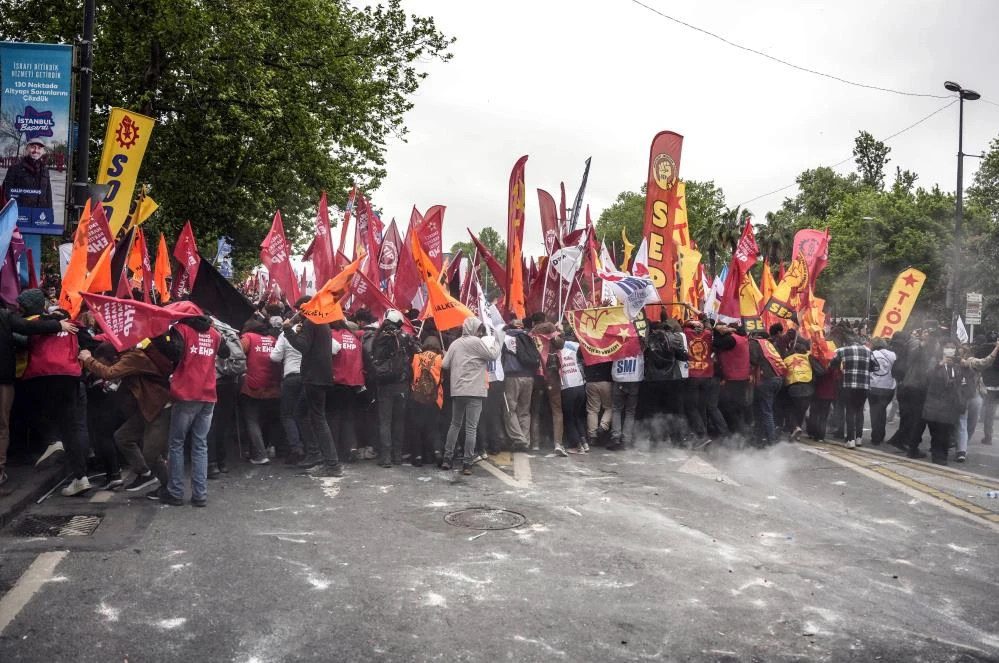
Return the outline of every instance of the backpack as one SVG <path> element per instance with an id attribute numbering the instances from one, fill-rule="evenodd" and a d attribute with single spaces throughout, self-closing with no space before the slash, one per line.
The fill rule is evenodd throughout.
<path id="1" fill-rule="evenodd" d="M 403 349 L 399 331 L 395 331 L 377 332 L 372 343 L 372 362 L 376 384 L 393 384 L 407 381 L 409 362 L 407 354 Z"/>
<path id="2" fill-rule="evenodd" d="M 541 357 L 536 343 L 532 337 L 526 333 L 516 335 L 515 344 L 515 357 L 524 369 L 532 371 L 537 370 L 541 365 Z"/>
<path id="3" fill-rule="evenodd" d="M 668 372 L 671 371 L 676 362 L 675 354 L 667 334 L 660 330 L 654 330 L 649 335 L 647 341 L 646 361 L 657 369 Z"/>
<path id="4" fill-rule="evenodd" d="M 240 338 L 236 330 L 218 321 L 214 321 L 214 327 L 220 332 L 223 341 L 229 350 L 229 356 L 223 359 L 220 355 L 216 354 L 216 369 L 217 377 L 238 377 L 244 375 L 247 369 L 246 356 L 242 348 Z"/>
<path id="5" fill-rule="evenodd" d="M 418 372 L 413 381 L 412 386 L 412 397 L 415 402 L 428 405 L 437 405 L 437 400 L 439 388 L 439 383 L 434 376 L 433 367 L 436 357 L 427 357 L 420 355 L 419 360 Z"/>

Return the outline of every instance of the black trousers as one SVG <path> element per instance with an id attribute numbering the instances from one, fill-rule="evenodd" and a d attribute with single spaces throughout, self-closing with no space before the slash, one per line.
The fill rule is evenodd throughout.
<path id="1" fill-rule="evenodd" d="M 49 423 L 40 425 L 44 428 L 54 426 L 55 432 L 63 443 L 65 454 L 64 458 L 67 469 L 75 479 L 83 478 L 86 474 L 87 441 L 84 431 L 86 425 L 79 378 L 70 376 L 43 376 L 30 379 L 31 393 L 37 396 L 35 403 L 41 405 L 37 411 L 38 415 Z"/>
<path id="2" fill-rule="evenodd" d="M 377 395 L 379 434 L 379 459 L 381 463 L 390 462 L 399 463 L 401 461 L 406 415 L 406 406 L 409 394 L 408 384 L 396 384 L 380 385 L 377 389 Z"/>
<path id="3" fill-rule="evenodd" d="M 931 437 L 930 448 L 932 462 L 939 464 L 946 464 L 948 456 L 949 448 L 951 442 L 954 437 L 956 429 L 956 424 L 943 423 L 937 422 L 926 422 L 930 432 Z"/>
<path id="4" fill-rule="evenodd" d="M 871 427 L 871 444 L 875 446 L 881 445 L 885 438 L 886 433 L 887 409 L 894 395 L 894 389 L 871 389 L 868 399 L 870 409 Z"/>
<path id="5" fill-rule="evenodd" d="M 233 446 L 238 447 L 239 443 L 237 416 L 237 405 L 239 393 L 239 386 L 238 381 L 227 379 L 218 379 L 216 387 L 217 399 L 207 440 L 208 448 L 208 460 L 209 464 L 224 465 L 227 455 L 227 447 Z"/>
<path id="6" fill-rule="evenodd" d="M 488 395 L 484 404 L 482 415 L 477 430 L 479 440 L 486 450 L 491 453 L 498 453 L 506 444 L 506 440 L 503 421 L 503 417 L 505 409 L 505 390 L 503 381 L 494 381 L 489 383 Z M 585 407 L 585 395 L 584 397 L 584 409 Z"/>
<path id="7" fill-rule="evenodd" d="M 411 459 L 413 463 L 431 463 L 436 461 L 436 454 L 440 453 L 443 447 L 443 440 L 440 435 L 440 426 L 441 410 L 434 404 L 427 404 L 410 401 L 411 420 L 413 424 L 413 429 L 411 433 L 412 446 L 411 451 Z"/>
<path id="8" fill-rule="evenodd" d="M 726 380 L 721 387 L 719 402 L 719 407 L 729 431 L 735 434 L 742 434 L 744 430 L 749 384 L 748 380 L 742 381 L 736 381 Z"/>
<path id="9" fill-rule="evenodd" d="M 720 387 L 720 381 L 716 378 L 698 378 L 692 377 L 687 379 L 687 392 L 685 400 L 686 411 L 689 424 L 695 435 L 703 439 L 710 435 L 728 436 L 728 426 L 718 406 Z"/>
<path id="10" fill-rule="evenodd" d="M 564 443 L 566 447 L 577 447 L 586 441 L 586 402 L 585 385 L 581 385 L 562 390 L 562 406 L 564 426 Z"/>
<path id="11" fill-rule="evenodd" d="M 900 416 L 900 423 L 898 433 L 898 446 L 905 447 L 912 453 L 917 450 L 921 442 L 925 424 L 922 418 L 922 411 L 927 392 L 923 389 L 916 389 L 908 387 L 903 387 L 898 390 L 898 397 Z"/>
<path id="12" fill-rule="evenodd" d="M 862 438 L 864 423 L 864 404 L 867 400 L 868 394 L 868 389 L 843 388 L 841 392 L 841 396 L 845 407 L 845 423 L 844 430 L 847 440 L 854 440 Z"/>
<path id="13" fill-rule="evenodd" d="M 307 424 L 308 433 L 305 437 L 306 454 L 312 456 L 318 453 L 322 455 L 327 465 L 331 466 L 339 464 L 339 459 L 327 418 L 326 409 L 327 397 L 332 388 L 324 385 L 304 384 L 304 393 L 307 405 Z"/>
<path id="14" fill-rule="evenodd" d="M 326 404 L 328 422 L 336 444 L 339 455 L 349 457 L 351 453 L 356 451 L 358 447 L 357 422 L 357 415 L 360 404 L 358 394 L 353 387 L 337 384 L 332 388 Z"/>
<path id="15" fill-rule="evenodd" d="M 86 416 L 87 432 L 90 443 L 102 466 L 107 478 L 120 475 L 120 467 L 117 449 L 114 442 L 114 432 L 123 423 L 125 418 L 119 406 L 119 399 L 118 392 L 105 392 L 101 387 L 86 389 Z"/>
<path id="16" fill-rule="evenodd" d="M 829 416 L 832 407 L 833 401 L 828 399 L 823 399 L 813 395 L 809 408 L 809 413 L 807 421 L 807 434 L 814 439 L 821 441 L 825 440 Z"/>
<path id="17" fill-rule="evenodd" d="M 785 417 L 787 429 L 791 432 L 799 428 L 804 428 L 805 424 L 805 415 L 809 408 L 811 401 L 811 396 L 792 396 L 788 393 L 786 396 Z"/>

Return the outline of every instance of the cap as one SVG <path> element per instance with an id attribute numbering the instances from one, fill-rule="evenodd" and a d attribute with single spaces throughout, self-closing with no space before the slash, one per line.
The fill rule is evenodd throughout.
<path id="1" fill-rule="evenodd" d="M 395 309 L 388 309 L 385 313 L 384 320 L 400 325 L 402 324 L 404 319 L 402 313 Z"/>
<path id="2" fill-rule="evenodd" d="M 36 144 L 41 146 L 45 148 L 49 148 L 47 142 L 41 138 L 36 137 L 28 140 L 26 144 L 29 145 Z"/>

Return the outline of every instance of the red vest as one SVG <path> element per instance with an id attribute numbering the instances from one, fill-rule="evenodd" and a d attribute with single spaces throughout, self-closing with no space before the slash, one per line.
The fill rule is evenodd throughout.
<path id="1" fill-rule="evenodd" d="M 240 392 L 255 398 L 280 398 L 281 365 L 270 360 L 270 354 L 275 345 L 275 340 L 272 336 L 249 332 L 243 335 L 249 346 L 246 352 L 247 367 L 243 385 Z"/>
<path id="2" fill-rule="evenodd" d="M 730 381 L 741 381 L 748 380 L 750 376 L 750 355 L 747 337 L 732 333 L 731 335 L 736 344 L 734 348 L 730 350 L 718 352 L 718 356 L 723 378 Z"/>
<path id="3" fill-rule="evenodd" d="M 362 350 L 360 338 L 349 330 L 341 330 L 333 329 L 331 332 L 332 338 L 341 344 L 341 350 L 333 356 L 332 365 L 334 383 L 351 387 L 365 385 Z"/>
<path id="4" fill-rule="evenodd" d="M 204 332 L 198 332 L 185 324 L 178 324 L 172 329 L 181 336 L 184 343 L 184 352 L 171 378 L 171 398 L 176 401 L 217 402 L 216 387 L 215 358 L 221 342 L 221 334 L 212 327 Z"/>
<path id="5" fill-rule="evenodd" d="M 712 331 L 705 329 L 698 335 L 690 327 L 685 327 L 683 330 L 688 342 L 688 352 L 689 378 L 710 378 L 714 376 L 714 365 L 711 346 L 712 338 Z"/>
<path id="6" fill-rule="evenodd" d="M 79 352 L 77 335 L 66 332 L 60 332 L 56 334 L 34 335 L 29 336 L 29 349 L 27 365 L 21 379 L 28 379 L 45 376 L 65 376 L 80 377 L 82 372 L 81 366 L 77 356 Z"/>

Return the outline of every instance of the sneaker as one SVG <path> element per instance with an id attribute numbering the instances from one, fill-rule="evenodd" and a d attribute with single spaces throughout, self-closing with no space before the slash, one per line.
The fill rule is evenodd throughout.
<path id="1" fill-rule="evenodd" d="M 160 488 L 159 493 L 159 502 L 173 506 L 181 506 L 185 503 L 184 499 L 173 496 L 169 491 L 164 488 Z"/>
<path id="2" fill-rule="evenodd" d="M 859 437 L 854 440 L 856 447 L 862 447 L 863 441 L 861 437 Z"/>
<path id="3" fill-rule="evenodd" d="M 47 461 L 54 458 L 58 454 L 64 453 L 64 447 L 62 441 L 58 441 L 51 443 L 35 463 L 35 467 L 39 468 L 47 464 Z"/>
<path id="4" fill-rule="evenodd" d="M 472 466 L 468 465 L 465 465 L 462 470 L 462 474 L 466 476 L 470 476 L 473 475 Z"/>
<path id="5" fill-rule="evenodd" d="M 160 501 L 160 488 L 156 488 L 145 495 L 146 499 L 153 501 Z"/>
<path id="6" fill-rule="evenodd" d="M 856 447 L 857 446 L 854 440 L 847 440 L 844 444 L 845 448 L 852 449 Z"/>
<path id="7" fill-rule="evenodd" d="M 311 476 L 322 477 L 343 477 L 344 473 L 342 465 L 338 463 L 334 465 L 325 465 L 321 467 L 317 467 Z"/>
<path id="8" fill-rule="evenodd" d="M 265 465 L 270 463 L 270 459 L 266 456 L 259 459 L 252 458 L 248 461 L 252 464 L 257 465 Z"/>
<path id="9" fill-rule="evenodd" d="M 540 449 L 539 445 L 535 444 L 530 446 L 529 450 L 532 452 L 538 452 L 541 450 Z"/>
<path id="10" fill-rule="evenodd" d="M 966 461 L 967 453 L 964 451 L 958 451 L 955 456 L 955 462 L 964 462 Z"/>
<path id="11" fill-rule="evenodd" d="M 794 441 L 798 441 L 801 437 L 803 432 L 800 427 L 796 427 L 790 436 L 790 440 Z"/>
<path id="12" fill-rule="evenodd" d="M 377 454 L 373 447 L 369 446 L 363 449 L 362 458 L 366 460 L 373 460 L 377 458 Z"/>
<path id="13" fill-rule="evenodd" d="M 221 472 L 217 464 L 213 463 L 210 463 L 207 468 L 207 479 L 219 479 Z"/>
<path id="14" fill-rule="evenodd" d="M 587 442 L 583 442 L 580 447 L 581 454 L 582 453 L 588 453 L 590 450 L 590 446 Z"/>
<path id="15" fill-rule="evenodd" d="M 79 495 L 91 489 L 91 485 L 87 476 L 83 477 L 72 481 L 65 487 L 61 491 L 61 495 L 69 497 Z"/>
<path id="16" fill-rule="evenodd" d="M 267 458 L 272 459 L 276 457 L 276 449 L 274 445 L 267 447 L 266 452 Z"/>
<path id="17" fill-rule="evenodd" d="M 151 471 L 144 474 L 137 475 L 129 485 L 125 489 L 126 492 L 136 492 L 152 485 L 158 482 L 158 480 Z"/>
<path id="18" fill-rule="evenodd" d="M 443 459 L 440 465 L 440 469 L 444 471 L 448 471 L 452 469 L 452 464 L 450 459 Z"/>
<path id="19" fill-rule="evenodd" d="M 361 454 L 360 454 L 358 449 L 354 448 L 355 449 L 350 449 L 348 453 L 347 462 L 353 463 L 354 462 L 361 458 Z"/>
<path id="20" fill-rule="evenodd" d="M 392 461 L 389 459 L 381 459 L 378 463 L 379 466 L 383 468 L 391 468 L 392 466 Z"/>
<path id="21" fill-rule="evenodd" d="M 324 462 L 321 455 L 306 455 L 297 465 L 298 468 L 309 470 Z"/>
<path id="22" fill-rule="evenodd" d="M 192 498 L 191 502 L 192 506 L 197 507 L 207 507 L 208 501 L 207 503 L 207 498 L 203 498 L 199 499 Z"/>
<path id="23" fill-rule="evenodd" d="M 114 491 L 124 485 L 124 484 L 120 474 L 118 475 L 112 475 L 106 478 L 105 483 L 100 488 L 100 490 L 109 491 Z"/>
<path id="24" fill-rule="evenodd" d="M 303 460 L 304 454 L 297 452 L 289 452 L 285 457 L 283 464 L 291 466 L 296 465 Z"/>
<path id="25" fill-rule="evenodd" d="M 562 445 L 556 445 L 554 449 L 555 454 L 562 457 L 567 457 L 568 455 L 565 449 Z"/>

